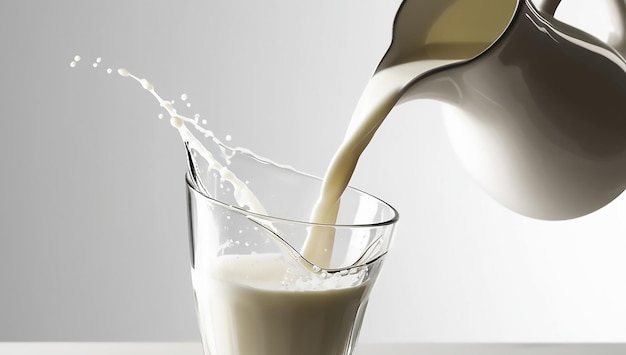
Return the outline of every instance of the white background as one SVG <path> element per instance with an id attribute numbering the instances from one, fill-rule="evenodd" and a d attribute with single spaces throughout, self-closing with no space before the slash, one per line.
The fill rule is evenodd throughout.
<path id="1" fill-rule="evenodd" d="M 341 139 L 358 96 L 390 41 L 390 27 L 399 0 L 234 1 L 218 0 L 82 1 L 4 0 L 0 2 L 0 99 L 2 118 L 0 132 L 1 183 L 0 194 L 0 341 L 198 340 L 190 282 L 184 188 L 185 161 L 179 138 L 167 122 L 157 120 L 161 111 L 155 101 L 135 83 L 105 71 L 123 66 L 150 80 L 165 98 L 178 100 L 186 92 L 192 107 L 181 111 L 207 119 L 218 137 L 233 136 L 231 143 L 320 176 Z M 420 101 L 396 107 L 364 155 L 352 183 L 383 198 L 398 208 L 402 217 L 394 245 L 372 296 L 361 339 L 368 342 L 460 341 L 626 341 L 626 246 L 623 198 L 584 219 L 559 224 L 529 220 L 506 211 L 479 190 L 452 153 L 441 120 L 441 109 L 436 102 Z M 606 24 L 595 2 L 568 0 L 562 14 L 591 28 Z M 82 57 L 78 67 L 71 70 L 69 63 L 76 54 Z M 98 69 L 91 66 L 97 57 L 103 57 Z"/>

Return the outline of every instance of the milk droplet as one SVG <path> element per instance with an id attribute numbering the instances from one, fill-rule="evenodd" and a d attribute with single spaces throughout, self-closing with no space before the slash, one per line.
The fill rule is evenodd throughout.
<path id="1" fill-rule="evenodd" d="M 188 108 L 191 107 L 191 103 L 188 102 L 186 105 Z"/>
<path id="2" fill-rule="evenodd" d="M 200 114 L 196 113 L 194 116 L 194 118 L 196 121 L 200 118 Z"/>
<path id="3" fill-rule="evenodd" d="M 159 113 L 157 117 L 159 118 L 157 119 L 163 119 L 164 117 L 165 116 L 161 113 L 160 114 Z"/>
<path id="4" fill-rule="evenodd" d="M 169 102 L 165 101 L 167 102 L 163 102 L 161 106 L 165 108 L 166 110 L 171 111 L 173 110 L 173 107 L 171 102 Z"/>
<path id="5" fill-rule="evenodd" d="M 226 141 L 231 141 L 232 137 L 231 135 L 226 135 L 225 137 Z"/>
<path id="6" fill-rule="evenodd" d="M 81 59 L 82 58 L 78 55 L 77 54 L 74 58 L 75 63 L 76 62 L 79 62 Z"/>
<path id="7" fill-rule="evenodd" d="M 125 77 L 129 76 L 130 74 L 128 70 L 123 68 L 121 68 L 117 70 L 118 74 Z"/>
<path id="8" fill-rule="evenodd" d="M 180 117 L 176 116 L 175 116 L 170 119 L 170 121 L 171 125 L 176 128 L 181 128 L 183 125 L 183 121 Z"/>
<path id="9" fill-rule="evenodd" d="M 102 57 L 98 57 L 97 59 L 96 57 L 96 63 L 100 63 L 102 59 L 100 58 Z"/>
<path id="10" fill-rule="evenodd" d="M 93 68 L 97 68 L 98 67 L 98 63 L 94 63 L 92 64 Z"/>
<path id="11" fill-rule="evenodd" d="M 71 69 L 72 68 L 76 67 L 77 63 L 74 61 L 73 60 L 70 64 Z"/>
<path id="12" fill-rule="evenodd" d="M 107 74 L 111 74 L 112 73 L 112 69 L 110 68 L 109 68 L 106 70 Z"/>
<path id="13" fill-rule="evenodd" d="M 182 101 L 186 101 L 187 99 L 187 94 L 183 93 L 180 97 Z"/>
<path id="14" fill-rule="evenodd" d="M 149 91 L 152 91 L 153 89 L 153 85 L 146 79 L 141 79 L 141 84 L 143 88 Z"/>
<path id="15" fill-rule="evenodd" d="M 202 122 L 202 124 L 207 124 L 207 120 L 205 119 L 203 119 Z"/>

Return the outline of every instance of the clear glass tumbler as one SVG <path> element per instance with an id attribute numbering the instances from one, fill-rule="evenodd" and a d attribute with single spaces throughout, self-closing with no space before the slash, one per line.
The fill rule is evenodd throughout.
<path id="1" fill-rule="evenodd" d="M 199 323 L 205 355 L 348 355 L 353 353 L 361 326 L 369 295 L 389 247 L 398 214 L 390 205 L 357 189 L 348 188 L 342 197 L 337 222 L 331 225 L 314 224 L 307 222 L 320 190 L 321 179 L 244 156 L 235 164 L 237 171 L 216 171 L 207 173 L 200 193 L 188 175 L 187 183 L 191 249 L 192 277 Z M 315 230 L 333 234 L 332 257 L 329 265 L 322 267 L 306 259 L 300 252 L 306 239 Z M 250 212 L 249 206 L 237 207 L 236 195 L 242 195 L 241 187 L 245 194 L 253 194 L 266 212 L 262 214 Z M 237 177 L 237 182 L 224 180 L 224 174 Z"/>

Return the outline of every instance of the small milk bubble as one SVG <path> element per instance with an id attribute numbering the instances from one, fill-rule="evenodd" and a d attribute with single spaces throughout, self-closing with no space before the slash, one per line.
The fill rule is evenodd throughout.
<path id="1" fill-rule="evenodd" d="M 100 58 L 102 57 L 98 57 L 97 59 L 96 57 L 96 63 L 100 63 L 102 59 Z"/>
<path id="2" fill-rule="evenodd" d="M 153 86 L 152 85 L 149 81 L 145 79 L 141 79 L 141 84 L 143 88 L 149 91 L 153 90 Z"/>
<path id="3" fill-rule="evenodd" d="M 98 67 L 98 63 L 94 63 L 92 64 L 93 68 L 97 68 Z"/>
<path id="4" fill-rule="evenodd" d="M 107 74 L 111 74 L 112 73 L 112 69 L 110 68 L 109 68 L 106 70 Z"/>
<path id="5" fill-rule="evenodd" d="M 186 101 L 187 99 L 187 94 L 183 93 L 180 97 L 182 101 Z"/>
<path id="6" fill-rule="evenodd" d="M 207 120 L 205 119 L 203 119 L 202 122 L 202 124 L 207 124 Z"/>
<path id="7" fill-rule="evenodd" d="M 76 67 L 77 63 L 74 61 L 73 60 L 70 64 L 71 69 L 72 68 Z"/>
<path id="8" fill-rule="evenodd" d="M 191 107 L 191 103 L 188 102 L 186 105 L 188 108 Z"/>
<path id="9" fill-rule="evenodd" d="M 81 59 L 82 58 L 78 55 L 77 54 L 74 58 L 75 63 L 76 62 L 79 62 Z"/>
<path id="10" fill-rule="evenodd" d="M 170 121 L 171 125 L 176 128 L 180 128 L 183 126 L 183 122 L 181 118 L 177 116 L 175 116 L 170 119 Z"/>
<path id="11" fill-rule="evenodd" d="M 225 137 L 226 141 L 231 141 L 232 137 L 231 135 L 226 135 Z"/>
<path id="12" fill-rule="evenodd" d="M 167 102 L 167 101 L 162 103 L 162 108 L 163 106 L 166 110 L 171 111 L 173 110 L 173 107 L 171 102 Z"/>
<path id="13" fill-rule="evenodd" d="M 163 119 L 164 117 L 165 116 L 161 113 L 159 114 L 158 115 L 158 119 Z"/>
<path id="14" fill-rule="evenodd" d="M 128 70 L 123 68 L 121 68 L 117 70 L 118 74 L 125 77 L 129 76 L 130 74 Z"/>

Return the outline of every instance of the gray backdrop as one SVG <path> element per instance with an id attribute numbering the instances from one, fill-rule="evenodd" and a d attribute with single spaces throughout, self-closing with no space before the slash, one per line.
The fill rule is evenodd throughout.
<path id="1" fill-rule="evenodd" d="M 231 143 L 315 174 L 322 174 L 343 133 L 357 98 L 388 43 L 392 18 L 400 0 L 246 1 L 173 0 L 145 1 L 69 1 L 1 0 L 0 5 L 1 99 L 0 160 L 3 169 L 0 190 L 0 341 L 198 340 L 189 274 L 183 175 L 185 168 L 181 144 L 174 130 L 156 117 L 161 111 L 153 98 L 132 81 L 105 72 L 122 66 L 151 81 L 165 98 L 178 100 L 184 92 L 192 106 L 185 111 L 206 118 L 218 137 L 233 136 Z M 352 185 L 376 194 L 399 208 L 402 217 L 397 237 L 371 301 L 362 335 L 362 341 L 626 341 L 625 226 L 623 197 L 590 218 L 561 224 L 529 220 L 502 209 L 475 186 L 452 152 L 440 121 L 441 108 L 436 102 L 412 102 L 396 108 L 360 161 Z M 571 18 L 602 23 L 598 8 L 588 9 L 582 0 L 567 0 Z M 73 56 L 82 56 L 77 68 L 69 68 Z M 101 56 L 98 69 L 91 66 Z"/>

